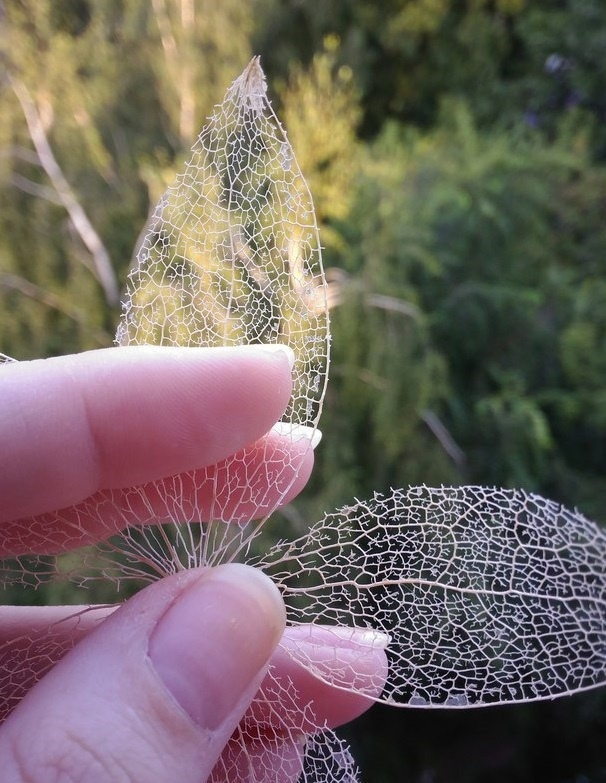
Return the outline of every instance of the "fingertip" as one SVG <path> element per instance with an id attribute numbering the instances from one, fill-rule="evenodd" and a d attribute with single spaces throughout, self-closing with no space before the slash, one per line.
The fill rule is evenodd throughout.
<path id="1" fill-rule="evenodd" d="M 197 725 L 213 731 L 236 714 L 237 721 L 256 692 L 268 661 L 279 641 L 285 626 L 285 608 L 279 592 L 271 580 L 256 569 L 238 564 L 229 564 L 206 570 L 180 595 L 159 621 L 150 639 L 150 657 L 156 671 L 175 699 Z"/>
<path id="2" fill-rule="evenodd" d="M 2 395 L 5 403 L 0 421 L 0 439 L 5 447 L 0 456 L 0 493 L 3 499 L 0 522 L 8 522 L 75 505 L 100 490 L 111 490 L 142 484 L 217 463 L 262 437 L 284 413 L 292 394 L 292 350 L 285 346 L 243 346 L 232 348 L 194 348 L 134 346 L 106 349 L 33 362 L 16 363 L 2 374 Z M 31 486 L 31 475 L 36 474 L 35 493 Z"/>
<path id="3" fill-rule="evenodd" d="M 258 689 L 284 627 L 285 613 L 280 594 L 268 578 L 249 567 L 233 564 L 212 569 L 192 570 L 163 579 L 140 592 L 93 630 L 32 689 L 7 719 L 0 734 L 0 767 L 4 770 L 25 769 L 23 777 L 8 775 L 8 779 L 48 780 L 50 771 L 60 768 L 67 780 L 126 778 L 154 783 L 170 780 L 192 783 L 207 779 Z M 97 773 L 98 754 L 90 751 L 102 748 L 103 769 Z"/>
<path id="4" fill-rule="evenodd" d="M 296 729 L 311 734 L 319 725 L 334 728 L 354 719 L 371 707 L 381 695 L 388 675 L 388 662 L 385 649 L 388 638 L 385 634 L 371 630 L 321 625 L 312 623 L 287 628 L 272 660 L 271 675 L 281 682 L 293 684 L 303 709 Z M 260 721 L 264 708 L 262 704 L 255 702 L 253 708 Z M 264 720 L 272 722 L 272 715 L 263 715 Z"/>

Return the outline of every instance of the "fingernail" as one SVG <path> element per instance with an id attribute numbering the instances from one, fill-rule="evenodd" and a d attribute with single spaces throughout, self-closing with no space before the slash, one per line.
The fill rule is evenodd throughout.
<path id="1" fill-rule="evenodd" d="M 274 357 L 280 357 L 281 359 L 285 356 L 291 369 L 293 368 L 295 360 L 295 355 L 293 350 L 289 346 L 282 344 L 255 344 L 247 346 L 249 348 L 259 350 L 264 352 Z"/>
<path id="2" fill-rule="evenodd" d="M 318 428 L 286 422 L 278 422 L 272 427 L 272 431 L 282 436 L 289 437 L 295 442 L 299 440 L 307 440 L 310 442 L 312 449 L 316 449 L 322 438 L 322 433 Z"/>
<path id="3" fill-rule="evenodd" d="M 231 564 L 208 569 L 178 597 L 161 618 L 151 636 L 149 648 L 150 659 L 157 673 L 172 696 L 199 726 L 208 730 L 215 730 L 243 703 L 242 712 L 258 688 L 269 659 L 280 639 L 285 625 L 285 609 L 280 593 L 272 581 L 259 570 L 239 564 Z"/>

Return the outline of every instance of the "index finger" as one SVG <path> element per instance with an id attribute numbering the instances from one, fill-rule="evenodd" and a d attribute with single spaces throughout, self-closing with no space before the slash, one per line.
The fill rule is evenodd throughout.
<path id="1" fill-rule="evenodd" d="M 279 346 L 247 346 L 231 348 L 167 348 L 142 346 L 99 350 L 71 356 L 4 365 L 0 372 L 0 491 L 0 523 L 73 505 L 100 490 L 131 486 L 216 463 L 262 436 L 281 417 L 291 395 L 290 350 Z"/>

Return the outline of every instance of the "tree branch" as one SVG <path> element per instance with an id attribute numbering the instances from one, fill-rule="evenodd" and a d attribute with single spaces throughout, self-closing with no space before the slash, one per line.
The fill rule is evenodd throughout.
<path id="1" fill-rule="evenodd" d="M 103 288 L 106 300 L 112 306 L 119 302 L 119 290 L 116 276 L 106 249 L 102 241 L 76 197 L 54 155 L 48 139 L 40 116 L 31 94 L 23 83 L 9 76 L 11 86 L 22 108 L 31 138 L 39 158 L 40 164 L 48 176 L 61 203 L 68 213 L 72 223 L 80 238 L 91 254 L 93 259 L 95 275 Z"/>
<path id="2" fill-rule="evenodd" d="M 46 200 L 57 205 L 62 205 L 62 202 L 54 189 L 40 183 L 37 183 L 17 173 L 13 173 L 11 177 L 11 184 L 23 191 L 29 194 Z"/>
<path id="3" fill-rule="evenodd" d="M 193 0 L 180 0 L 177 11 L 180 27 L 180 36 L 175 37 L 170 17 L 165 0 L 152 0 L 152 6 L 158 28 L 167 66 L 167 70 L 171 77 L 171 82 L 177 93 L 179 108 L 179 132 L 180 142 L 183 147 L 187 147 L 191 144 L 195 131 L 195 98 L 193 86 L 193 72 L 192 63 L 193 53 L 190 42 L 195 23 L 195 9 Z"/>
<path id="4" fill-rule="evenodd" d="M 85 313 L 78 309 L 63 302 L 60 297 L 20 276 L 12 274 L 0 274 L 0 288 L 13 290 L 54 310 L 61 313 L 76 323 L 81 326 L 88 326 L 88 319 Z M 96 343 L 101 346 L 107 345 L 109 340 L 108 335 L 102 331 L 98 331 L 93 335 Z M 0 354 L 1 361 L 7 361 L 11 359 L 4 354 Z"/>
<path id="5" fill-rule="evenodd" d="M 365 297 L 365 303 L 369 306 L 398 313 L 402 315 L 410 317 L 414 319 L 418 319 L 420 314 L 418 308 L 411 304 L 395 297 L 386 295 L 376 294 L 370 294 Z"/>
<path id="6" fill-rule="evenodd" d="M 193 84 L 194 77 L 193 68 L 193 50 L 191 38 L 195 27 L 195 9 L 193 0 L 181 0 L 181 16 L 182 32 L 186 42 L 184 56 L 182 61 L 181 78 L 180 135 L 183 146 L 191 145 L 195 132 L 195 98 Z"/>
<path id="7" fill-rule="evenodd" d="M 466 456 L 464 452 L 458 445 L 448 430 L 438 417 L 433 411 L 427 409 L 422 412 L 421 417 L 429 429 L 436 438 L 444 450 L 460 470 L 464 467 L 466 460 Z"/>
<path id="8" fill-rule="evenodd" d="M 172 32 L 170 20 L 166 7 L 165 0 L 152 0 L 152 6 L 156 19 L 160 35 L 161 42 L 169 70 L 173 72 L 173 77 L 176 69 L 177 57 L 177 47 L 175 39 Z"/>

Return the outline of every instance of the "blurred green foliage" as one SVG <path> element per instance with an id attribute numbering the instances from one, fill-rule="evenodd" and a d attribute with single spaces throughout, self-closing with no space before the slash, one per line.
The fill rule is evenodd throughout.
<path id="1" fill-rule="evenodd" d="M 606 98 L 606 5 L 600 0 L 239 0 L 4 0 L 0 5 L 0 350 L 21 359 L 111 345 L 118 314 L 91 253 L 26 125 L 22 99 L 30 100 L 62 177 L 108 255 L 120 290 L 149 212 L 183 160 L 206 116 L 255 51 L 262 55 L 272 95 L 316 200 L 332 294 L 333 362 L 322 427 L 325 435 L 309 491 L 287 513 L 298 526 L 355 497 L 410 483 L 479 483 L 524 487 L 579 508 L 590 517 L 606 523 Z M 599 694 L 558 704 L 473 717 L 393 714 L 368 717 L 356 739 L 369 781 L 597 781 L 606 779 L 602 738 L 606 723 L 605 700 Z M 66 600 L 63 587 L 55 586 L 53 600 Z"/>

